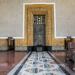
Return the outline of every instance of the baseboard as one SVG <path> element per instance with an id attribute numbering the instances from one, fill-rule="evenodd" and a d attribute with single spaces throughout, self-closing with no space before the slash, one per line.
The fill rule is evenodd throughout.
<path id="1" fill-rule="evenodd" d="M 27 51 L 27 46 L 16 46 L 15 49 L 15 51 Z"/>
<path id="2" fill-rule="evenodd" d="M 15 51 L 27 51 L 27 47 L 25 46 L 16 46 L 15 49 Z M 1 46 L 0 49 L 0 51 L 8 51 L 8 47 L 6 46 Z"/>
<path id="3" fill-rule="evenodd" d="M 65 46 L 52 46 L 52 51 L 57 50 L 55 51 L 60 51 L 65 50 L 64 47 Z"/>
<path id="4" fill-rule="evenodd" d="M 0 49 L 0 51 L 7 51 L 8 49 L 8 47 L 6 46 L 1 46 Z"/>
<path id="5" fill-rule="evenodd" d="M 52 50 L 52 47 L 51 46 L 41 46 L 41 45 L 37 45 L 37 46 L 27 46 L 28 49 L 28 51 L 51 51 Z M 38 48 L 38 50 L 37 49 Z M 42 48 L 42 49 L 41 48 Z M 41 49 L 41 50 L 40 49 Z"/>
<path id="6" fill-rule="evenodd" d="M 65 49 L 64 49 L 64 46 L 52 46 L 52 49 L 51 46 L 49 47 L 49 46 L 47 47 L 48 48 L 48 51 L 64 51 Z M 15 51 L 28 51 L 27 49 L 31 49 L 31 46 L 27 47 L 27 46 L 17 46 L 15 47 Z M 7 46 L 2 46 L 0 47 L 0 51 L 7 51 L 8 50 L 8 47 Z M 30 50 L 29 51 L 30 51 Z"/>

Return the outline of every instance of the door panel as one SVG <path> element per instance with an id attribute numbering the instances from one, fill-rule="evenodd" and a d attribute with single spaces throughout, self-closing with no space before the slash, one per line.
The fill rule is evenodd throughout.
<path id="1" fill-rule="evenodd" d="M 45 46 L 45 15 L 34 15 L 34 46 L 41 46 L 41 47 Z M 42 48 L 38 48 L 41 49 L 42 51 Z"/>

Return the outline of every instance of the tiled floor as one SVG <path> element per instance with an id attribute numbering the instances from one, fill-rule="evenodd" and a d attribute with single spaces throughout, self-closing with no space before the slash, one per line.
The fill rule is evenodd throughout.
<path id="1" fill-rule="evenodd" d="M 70 75 L 68 74 L 69 72 L 70 71 L 66 72 L 65 71 L 65 65 L 61 63 L 61 65 L 64 65 L 64 68 L 61 68 L 58 63 L 57 63 L 52 55 L 54 54 L 50 54 L 50 55 L 46 52 L 32 52 L 31 54 L 26 61 L 25 63 L 25 58 L 22 63 L 16 64 L 20 67 L 15 66 L 14 69 L 13 69 L 7 74 L 10 75 Z"/>
<path id="2" fill-rule="evenodd" d="M 54 67 L 57 68 L 58 71 L 58 68 L 60 69 L 59 71 L 61 70 L 61 72 L 60 73 L 62 72 L 62 75 L 65 75 L 65 74 L 54 61 L 52 58 L 48 56 L 48 54 L 45 53 L 33 53 L 30 58 L 28 58 L 27 62 L 24 64 L 23 68 L 20 70 L 20 72 L 18 73 L 18 75 L 28 75 L 28 74 L 31 75 L 32 72 L 35 72 L 35 74 L 32 74 L 32 75 L 53 75 L 53 74 L 50 74 L 50 72 L 49 71 L 51 66 L 50 65 L 52 64 L 50 63 L 51 61 L 50 60 L 52 60 L 53 61 L 53 64 L 56 64 L 58 67 Z M 26 52 L 13 52 L 13 51 L 9 51 L 9 52 L 0 52 L 0 75 L 7 75 L 7 73 L 11 70 L 12 70 L 13 67 L 18 63 L 20 62 L 20 60 L 22 60 L 23 59 L 23 57 L 26 57 L 27 53 Z M 65 59 L 65 53 L 64 52 L 52 52 L 52 54 L 54 54 L 56 58 L 57 57 L 60 61 L 64 62 Z M 34 67 L 36 67 L 36 64 L 38 64 L 37 68 L 33 68 L 33 70 L 30 68 L 30 69 L 27 69 L 28 68 L 30 67 L 33 66 L 32 64 L 34 64 Z M 34 62 L 34 59 L 37 59 L 36 62 Z M 26 71 L 28 74 L 24 74 Z M 54 75 L 60 75 L 60 74 L 54 74 Z M 48 65 L 47 65 L 47 61 L 48 61 Z M 43 55 L 45 56 L 43 57 Z M 38 63 L 40 63 L 39 65 Z M 40 67 L 41 65 L 42 67 Z M 25 67 L 27 67 L 26 69 Z M 47 69 L 46 67 L 48 67 Z M 38 70 L 37 68 L 39 68 Z M 43 71 L 42 73 L 41 71 Z M 31 73 L 29 74 L 29 72 Z M 41 72 L 40 74 L 39 72 Z M 61 58 L 63 58 L 61 59 Z M 46 60 L 48 60 L 46 61 Z M 36 62 L 38 62 L 36 63 Z M 31 64 L 30 64 L 31 63 Z M 29 65 L 29 66 L 28 65 Z M 39 68 L 40 67 L 40 68 Z M 49 69 L 49 70 L 48 70 Z M 45 71 L 44 71 L 45 70 Z M 47 72 L 48 71 L 48 72 Z M 59 73 L 59 72 L 58 72 Z M 46 74 L 47 73 L 47 74 Z"/>
<path id="3" fill-rule="evenodd" d="M 16 52 L 10 51 L 8 52 L 0 52 L 0 75 L 7 75 L 8 72 L 21 60 L 27 53 L 25 52 Z"/>
<path id="4" fill-rule="evenodd" d="M 66 75 L 66 73 L 64 73 L 64 72 L 54 60 L 53 60 L 51 56 L 48 56 L 50 55 L 46 52 L 33 52 L 26 62 L 23 66 L 19 73 L 17 74 L 20 75 L 26 75 L 24 74 L 31 75 Z"/>

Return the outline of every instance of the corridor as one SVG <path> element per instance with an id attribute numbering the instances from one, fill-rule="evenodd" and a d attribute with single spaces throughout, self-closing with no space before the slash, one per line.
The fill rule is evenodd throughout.
<path id="1" fill-rule="evenodd" d="M 60 64 L 57 64 L 53 58 L 52 59 L 52 55 L 51 57 L 50 54 L 46 52 L 32 52 L 28 57 L 28 58 L 25 63 L 25 59 L 19 68 L 15 71 L 12 71 L 12 70 L 6 75 L 70 75 L 68 72 L 64 71 L 65 70 L 58 65 Z M 15 73 L 12 73 L 13 72 Z"/>

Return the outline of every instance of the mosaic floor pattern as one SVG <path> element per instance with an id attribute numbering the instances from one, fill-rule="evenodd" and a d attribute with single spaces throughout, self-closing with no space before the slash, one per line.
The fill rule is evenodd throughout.
<path id="1" fill-rule="evenodd" d="M 56 64 L 56 62 L 51 58 L 47 52 L 33 52 L 26 62 L 23 66 L 19 73 L 17 74 L 20 75 L 66 75 L 62 69 L 60 68 L 58 64 Z"/>

